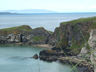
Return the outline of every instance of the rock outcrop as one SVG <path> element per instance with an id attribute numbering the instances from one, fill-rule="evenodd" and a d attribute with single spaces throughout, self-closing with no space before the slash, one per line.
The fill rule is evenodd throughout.
<path id="1" fill-rule="evenodd" d="M 79 58 L 75 56 L 70 56 L 72 57 L 62 57 L 58 59 L 61 63 L 64 63 L 67 64 L 65 63 L 70 64 L 74 67 L 73 68 L 75 68 L 77 69 L 77 72 L 94 72 L 94 66 L 89 62 L 81 58 Z M 80 69 L 81 67 L 81 71 Z M 73 69 L 73 70 L 74 70 L 75 69 Z"/>
<path id="2" fill-rule="evenodd" d="M 38 54 L 36 54 L 31 58 L 38 59 Z"/>
<path id="3" fill-rule="evenodd" d="M 57 48 L 61 48 L 66 54 L 67 55 L 75 55 L 79 54 L 82 48 L 83 46 L 84 48 L 85 42 L 89 41 L 88 40 L 90 35 L 90 30 L 96 28 L 96 17 L 91 17 L 93 18 L 84 18 L 80 19 L 67 22 L 64 22 L 60 24 L 60 27 L 56 28 L 54 33 L 50 36 L 48 43 L 52 45 Z"/>
<path id="4" fill-rule="evenodd" d="M 26 37 L 30 39 L 28 39 L 29 41 L 29 43 L 34 44 L 47 44 L 49 36 L 52 34 L 46 30 L 42 27 L 38 27 L 40 28 L 36 28 L 32 30 L 29 36 Z"/>
<path id="5" fill-rule="evenodd" d="M 91 29 L 89 41 L 88 42 L 90 46 L 90 57 L 91 61 L 94 66 L 94 72 L 96 72 L 96 29 L 92 30 Z"/>
<path id="6" fill-rule="evenodd" d="M 42 27 L 33 29 L 29 26 L 25 25 L 23 25 L 21 26 L 15 27 L 3 29 L 0 29 L 0 44 L 5 44 L 12 43 L 10 44 L 15 43 L 29 44 L 47 44 L 48 38 L 48 37 L 52 34 L 43 28 Z"/>

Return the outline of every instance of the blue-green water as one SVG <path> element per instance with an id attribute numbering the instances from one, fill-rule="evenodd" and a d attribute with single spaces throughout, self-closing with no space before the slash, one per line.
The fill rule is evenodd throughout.
<path id="1" fill-rule="evenodd" d="M 71 66 L 65 65 L 62 64 L 58 62 L 54 62 L 50 63 L 42 61 L 29 58 L 30 57 L 31 57 L 36 53 L 40 53 L 38 52 L 44 48 L 36 48 L 28 46 L 13 46 L 15 47 L 11 46 L 1 46 L 0 49 L 0 72 L 39 72 L 40 69 L 40 72 L 70 72 L 71 70 Z"/>

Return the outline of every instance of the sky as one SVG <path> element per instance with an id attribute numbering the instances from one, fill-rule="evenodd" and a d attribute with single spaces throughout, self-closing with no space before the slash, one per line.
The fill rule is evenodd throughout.
<path id="1" fill-rule="evenodd" d="M 96 12 L 96 0 L 0 0 L 0 10 L 16 10 L 31 9 L 46 9 L 54 11 L 63 12 Z"/>

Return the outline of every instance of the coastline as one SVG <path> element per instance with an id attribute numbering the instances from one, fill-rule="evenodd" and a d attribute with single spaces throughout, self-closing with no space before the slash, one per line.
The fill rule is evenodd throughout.
<path id="1" fill-rule="evenodd" d="M 76 68 L 77 68 L 79 72 L 94 72 L 94 66 L 90 63 L 92 62 L 87 62 L 87 61 L 81 58 L 75 57 L 62 57 L 58 59 L 61 63 L 73 65 L 73 69 Z"/>
<path id="2" fill-rule="evenodd" d="M 44 48 L 50 49 L 54 47 L 48 44 L 35 44 L 31 46 L 35 47 Z"/>
<path id="3" fill-rule="evenodd" d="M 24 25 L 16 27 L 3 29 L 0 29 L 0 44 L 9 44 L 24 45 L 28 45 L 36 47 L 45 48 L 47 49 L 45 50 L 40 51 L 39 56 L 37 55 L 39 54 L 36 54 L 32 57 L 37 59 L 39 58 L 40 60 L 52 62 L 55 61 L 60 61 L 61 63 L 65 63 L 72 64 L 78 67 L 82 67 L 86 69 L 87 70 L 82 71 L 84 72 L 94 72 L 94 63 L 93 65 L 91 59 L 95 59 L 95 54 L 92 54 L 91 52 L 92 50 L 90 49 L 94 49 L 96 45 L 96 31 L 93 29 L 96 29 L 96 17 L 91 17 L 93 18 L 84 18 L 67 22 L 62 22 L 60 25 L 60 27 L 57 27 L 54 32 L 47 31 L 47 30 L 42 27 L 37 28 L 33 29 L 30 26 Z M 92 39 L 90 41 L 90 35 Z M 94 32 L 94 33 L 91 31 L 92 29 Z M 95 34 L 94 35 L 94 36 L 91 35 Z M 80 55 L 82 56 L 77 56 Z M 89 45 L 88 43 L 89 41 Z M 92 46 L 91 44 L 92 42 Z"/>
<path id="4" fill-rule="evenodd" d="M 0 44 L 0 46 L 5 46 L 3 45 L 8 46 L 29 46 L 41 48 L 50 49 L 54 47 L 48 44 L 34 44 L 30 45 L 30 44 L 18 43 L 9 43 L 7 44 Z"/>
<path id="5" fill-rule="evenodd" d="M 76 68 L 79 72 L 94 72 L 94 65 L 90 62 L 92 61 L 87 61 L 87 60 L 81 57 L 77 56 L 64 56 L 64 54 L 55 52 L 56 51 L 50 50 L 44 50 L 40 52 L 38 58 L 41 60 L 48 62 L 52 62 L 56 61 L 54 62 L 58 61 L 63 64 L 67 64 L 72 65 L 72 68 Z M 33 58 L 36 58 L 38 56 L 34 55 Z"/>

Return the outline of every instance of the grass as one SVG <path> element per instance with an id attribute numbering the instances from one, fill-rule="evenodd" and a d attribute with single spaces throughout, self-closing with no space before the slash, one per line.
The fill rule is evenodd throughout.
<path id="1" fill-rule="evenodd" d="M 45 39 L 45 37 L 43 36 L 34 36 L 33 39 L 35 41 L 41 41 Z"/>
<path id="2" fill-rule="evenodd" d="M 24 33 L 32 31 L 31 27 L 30 27 L 27 25 L 23 25 L 21 26 L 14 27 L 8 28 L 0 29 L 0 35 L 7 35 L 11 33 L 16 34 Z"/>
<path id="3" fill-rule="evenodd" d="M 48 32 L 49 34 L 53 34 L 53 32 L 45 29 L 44 27 L 39 27 L 32 30 L 44 30 Z"/>
<path id="4" fill-rule="evenodd" d="M 18 30 L 27 31 L 31 31 L 32 30 L 29 26 L 25 25 L 21 25 L 23 26 L 12 27 L 10 28 L 0 29 L 0 31 L 13 31 Z"/>
<path id="5" fill-rule="evenodd" d="M 87 18 L 81 18 L 79 19 L 66 22 L 62 22 L 61 24 L 67 24 L 72 23 L 70 24 L 75 24 L 83 22 L 95 21 L 96 21 L 96 17 L 91 17 Z M 96 26 L 96 25 L 95 24 L 95 26 Z M 96 23 L 96 22 L 95 22 L 95 23 Z"/>

